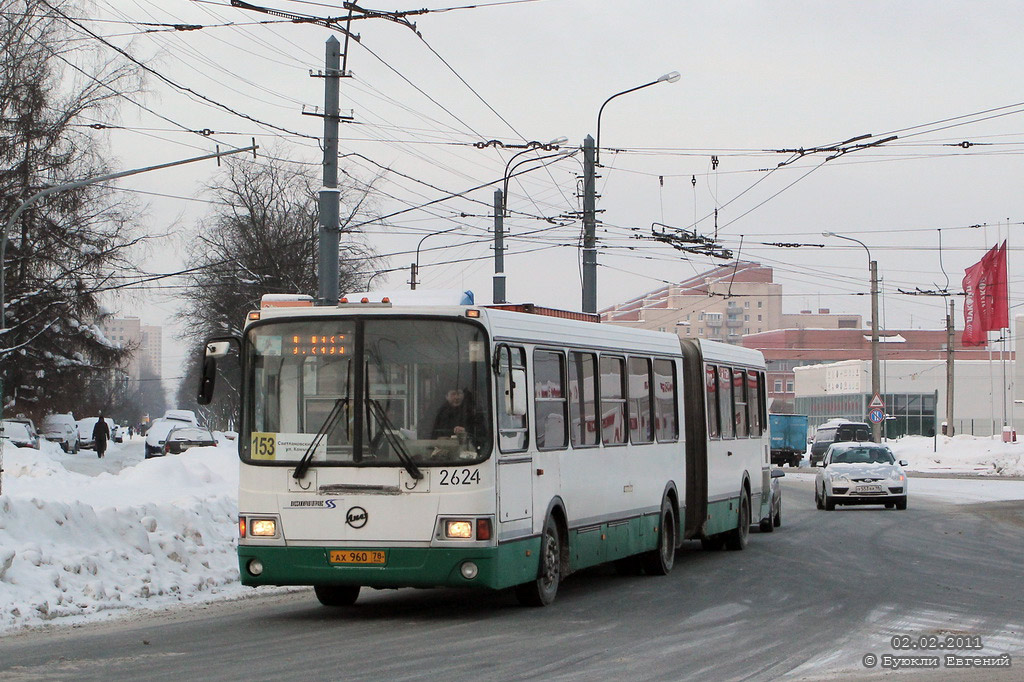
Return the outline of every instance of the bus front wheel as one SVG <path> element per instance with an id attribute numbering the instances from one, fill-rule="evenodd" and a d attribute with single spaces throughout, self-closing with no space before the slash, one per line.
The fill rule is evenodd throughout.
<path id="1" fill-rule="evenodd" d="M 553 602 L 557 594 L 562 573 L 561 550 L 562 544 L 559 529 L 553 517 L 549 516 L 545 523 L 541 539 L 538 575 L 536 579 L 516 587 L 516 595 L 520 603 L 526 606 L 546 606 Z"/>
<path id="2" fill-rule="evenodd" d="M 726 533 L 726 545 L 727 549 L 736 551 L 744 549 L 748 542 L 751 515 L 749 494 L 744 490 L 741 494 L 738 513 L 738 524 L 736 528 Z"/>
<path id="3" fill-rule="evenodd" d="M 322 605 L 333 607 L 351 606 L 356 602 L 361 588 L 357 585 L 353 586 L 347 585 L 342 586 L 334 585 L 315 585 L 314 590 L 317 598 Z"/>
<path id="4" fill-rule="evenodd" d="M 643 563 L 645 572 L 650 575 L 666 575 L 670 573 L 674 564 L 677 535 L 677 527 L 672 502 L 667 496 L 663 501 L 661 510 L 657 548 L 643 555 Z"/>

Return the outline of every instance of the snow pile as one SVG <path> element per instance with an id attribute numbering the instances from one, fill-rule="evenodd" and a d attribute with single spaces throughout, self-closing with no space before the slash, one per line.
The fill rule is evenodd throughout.
<path id="1" fill-rule="evenodd" d="M 991 437 L 978 437 L 967 435 L 958 435 L 951 438 L 940 436 L 936 439 L 919 436 L 909 436 L 887 442 L 897 458 L 909 461 L 908 471 L 946 473 L 961 473 L 996 476 L 1024 476 L 1024 443 L 1002 443 L 1001 436 Z"/>
<path id="2" fill-rule="evenodd" d="M 6 447 L 4 453 L 4 493 L 0 498 L 0 631 L 66 617 L 83 616 L 133 607 L 165 606 L 184 601 L 203 601 L 215 595 L 223 597 L 241 594 L 236 558 L 238 459 L 233 446 L 193 449 L 179 456 L 147 460 L 113 473 L 103 472 L 91 476 L 67 470 L 61 460 L 73 461 L 76 457 L 44 451 Z M 94 457 L 90 462 L 108 464 Z"/>

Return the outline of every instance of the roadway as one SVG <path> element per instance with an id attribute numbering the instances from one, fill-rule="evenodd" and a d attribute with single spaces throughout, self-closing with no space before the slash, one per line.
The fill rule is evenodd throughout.
<path id="1" fill-rule="evenodd" d="M 891 637 L 960 634 L 980 636 L 986 655 L 1011 654 L 1012 669 L 903 671 L 900 679 L 1017 680 L 1024 662 L 1024 602 L 1020 579 L 1024 556 L 1024 501 L 955 505 L 934 498 L 912 497 L 907 512 L 858 506 L 829 512 L 815 510 L 811 481 L 783 478 L 783 527 L 770 534 L 753 532 L 745 552 L 704 552 L 692 541 L 680 549 L 674 572 L 666 577 L 624 577 L 605 567 L 570 576 L 552 606 L 541 609 L 520 608 L 512 594 L 439 590 L 364 591 L 354 608 L 321 608 L 310 590 L 276 591 L 265 596 L 79 626 L 36 630 L 0 638 L 0 678 L 7 680 L 239 680 L 244 679 L 443 680 L 664 680 L 881 679 L 886 671 L 861 663 L 866 654 L 922 655 L 893 650 Z"/>

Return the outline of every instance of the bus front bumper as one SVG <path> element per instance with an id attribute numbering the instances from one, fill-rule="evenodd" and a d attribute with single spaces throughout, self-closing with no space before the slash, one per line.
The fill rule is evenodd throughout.
<path id="1" fill-rule="evenodd" d="M 493 547 L 455 548 L 335 547 L 285 547 L 239 546 L 238 551 L 241 584 L 249 586 L 274 585 L 355 585 L 382 588 L 456 586 L 501 589 L 533 580 L 537 576 L 540 538 L 530 538 Z M 329 557 L 332 549 L 371 551 L 385 551 L 385 563 L 377 565 L 332 564 Z M 464 566 L 469 562 L 476 568 L 473 578 L 466 578 Z"/>

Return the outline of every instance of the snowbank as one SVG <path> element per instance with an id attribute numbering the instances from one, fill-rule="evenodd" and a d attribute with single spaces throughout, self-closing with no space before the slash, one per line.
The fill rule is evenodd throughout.
<path id="1" fill-rule="evenodd" d="M 887 442 L 898 459 L 906 459 L 909 463 L 908 471 L 950 473 L 964 473 L 993 476 L 1024 476 L 1024 443 L 1002 443 L 1000 437 L 978 437 L 967 435 L 958 435 L 951 438 L 942 436 L 935 439 L 918 436 L 910 436 Z"/>
<path id="2" fill-rule="evenodd" d="M 4 495 L 0 497 L 0 631 L 66 617 L 84 616 L 133 607 L 158 607 L 186 601 L 195 602 L 241 594 L 236 560 L 237 454 L 232 446 L 191 450 L 180 456 L 147 460 L 113 474 L 105 472 L 92 476 L 69 471 L 60 461 L 70 456 L 46 451 L 6 447 L 4 454 Z"/>

